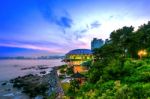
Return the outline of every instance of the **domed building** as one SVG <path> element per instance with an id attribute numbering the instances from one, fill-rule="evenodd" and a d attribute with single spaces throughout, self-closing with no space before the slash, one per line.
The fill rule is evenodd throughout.
<path id="1" fill-rule="evenodd" d="M 74 72 L 83 72 L 87 69 L 85 67 L 81 66 L 82 63 L 88 60 L 94 59 L 93 58 L 92 51 L 89 49 L 74 49 L 76 50 L 72 50 L 67 53 L 65 58 L 65 62 L 69 65 L 67 66 L 73 66 Z"/>

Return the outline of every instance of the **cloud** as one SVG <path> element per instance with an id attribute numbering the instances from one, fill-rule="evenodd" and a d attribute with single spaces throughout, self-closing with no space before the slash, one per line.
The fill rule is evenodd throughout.
<path id="1" fill-rule="evenodd" d="M 92 29 L 100 27 L 102 25 L 97 21 L 95 21 L 90 24 L 91 25 L 86 24 L 85 27 L 80 27 L 83 29 L 79 29 L 77 30 L 72 34 L 74 35 L 76 40 L 78 40 L 82 38 L 84 38 L 85 34 L 87 34 L 89 30 L 90 32 Z"/>
<path id="2" fill-rule="evenodd" d="M 46 51 L 52 53 L 64 53 L 64 50 L 62 50 L 52 47 L 54 48 L 45 47 L 38 45 L 40 46 L 37 46 L 29 44 L 11 44 L 7 43 L 7 44 L 0 43 L 0 46 L 7 47 L 14 47 L 19 48 L 30 49 L 37 50 Z"/>
<path id="3" fill-rule="evenodd" d="M 65 28 L 71 28 L 72 23 L 73 23 L 72 19 L 66 16 L 64 16 L 59 19 L 61 20 L 56 20 L 58 25 Z"/>
<path id="4" fill-rule="evenodd" d="M 41 14 L 43 17 L 44 18 L 48 21 L 51 22 L 54 20 L 55 20 L 55 16 L 53 11 L 52 10 L 50 4 L 49 6 L 49 2 L 44 2 L 43 0 L 43 2 L 40 0 L 38 0 L 37 3 L 38 9 L 41 13 Z"/>
<path id="5" fill-rule="evenodd" d="M 91 28 L 91 29 L 100 27 L 101 25 L 98 21 L 94 21 L 94 22 L 90 24 Z"/>
<path id="6" fill-rule="evenodd" d="M 64 45 L 62 45 L 56 42 L 40 41 L 34 42 L 36 41 L 32 42 L 34 41 L 20 41 L 14 40 L 16 41 L 6 40 L 0 40 L 1 44 L 0 42 L 0 46 L 9 47 L 14 47 L 18 48 L 31 49 L 35 50 L 46 51 L 52 53 L 64 53 L 65 50 L 61 49 L 66 46 Z"/>
<path id="7" fill-rule="evenodd" d="M 66 32 L 65 31 L 65 28 L 71 28 L 72 24 L 73 24 L 73 20 L 71 18 L 69 14 L 65 9 L 65 11 L 61 10 L 61 12 L 60 10 L 61 14 L 51 9 L 54 9 L 51 7 L 53 7 L 52 3 L 48 1 L 49 2 L 41 3 L 43 2 L 39 2 L 40 4 L 38 6 L 39 10 L 41 13 L 41 14 L 45 20 L 51 23 L 52 24 L 53 23 L 61 27 L 62 31 Z"/>
<path id="8" fill-rule="evenodd" d="M 75 39 L 77 40 L 83 37 L 84 36 L 84 32 L 85 33 L 89 30 L 87 29 L 80 29 L 82 30 L 78 30 L 74 32 Z"/>
<path id="9" fill-rule="evenodd" d="M 84 29 L 80 31 L 80 33 L 84 33 L 88 31 L 88 29 Z"/>

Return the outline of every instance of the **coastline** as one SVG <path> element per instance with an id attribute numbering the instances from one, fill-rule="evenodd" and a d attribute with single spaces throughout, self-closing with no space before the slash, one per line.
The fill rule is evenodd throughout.
<path id="1" fill-rule="evenodd" d="M 13 98 L 20 99 L 29 99 L 29 97 L 25 94 L 21 92 L 22 91 L 15 88 L 13 88 L 13 84 L 11 83 L 9 82 L 11 81 L 1 81 L 0 84 L 0 99 L 15 99 Z M 6 85 L 2 85 L 5 83 L 6 83 Z"/>
<path id="2" fill-rule="evenodd" d="M 61 97 L 59 96 L 63 94 L 63 89 L 61 87 L 57 73 L 57 70 L 59 66 L 57 67 L 52 67 L 52 70 L 47 74 L 43 75 L 40 77 L 36 75 L 35 75 L 32 77 L 27 79 L 31 79 L 35 80 L 33 79 L 37 77 L 41 80 L 37 81 L 39 83 L 37 84 L 42 83 L 47 83 L 49 87 L 46 93 L 47 93 L 47 96 L 49 96 L 54 92 L 55 92 L 57 97 Z M 25 99 L 29 99 L 29 96 L 21 91 L 23 91 L 24 90 L 20 90 L 18 89 L 13 87 L 13 84 L 15 84 L 10 82 L 10 81 L 1 81 L 0 84 L 0 99 L 3 98 L 1 99 L 14 98 L 12 99 L 16 98 Z M 26 76 L 21 77 L 20 78 L 22 78 L 26 77 L 28 75 L 24 75 Z M 19 77 L 16 78 L 13 79 L 15 79 L 19 78 Z"/>
<path id="3" fill-rule="evenodd" d="M 43 71 L 47 71 L 47 73 L 49 73 L 49 69 L 44 69 L 46 70 L 42 69 L 40 69 L 42 70 L 38 69 L 38 65 L 39 66 L 49 67 L 50 69 L 55 66 L 59 66 L 65 64 L 59 59 L 55 59 L 51 60 L 0 60 L 0 74 L 1 78 L 0 76 L 0 81 L 11 80 L 9 79 L 15 78 L 19 76 L 23 76 L 29 74 L 38 74 Z M 29 68 L 32 67 L 34 68 Z"/>

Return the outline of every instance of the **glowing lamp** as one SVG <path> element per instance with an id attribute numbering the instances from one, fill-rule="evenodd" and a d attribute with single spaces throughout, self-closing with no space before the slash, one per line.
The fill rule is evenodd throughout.
<path id="1" fill-rule="evenodd" d="M 140 50 L 139 52 L 138 50 L 138 55 L 140 58 L 141 60 L 142 58 L 142 57 L 147 55 L 147 51 L 145 50 Z"/>

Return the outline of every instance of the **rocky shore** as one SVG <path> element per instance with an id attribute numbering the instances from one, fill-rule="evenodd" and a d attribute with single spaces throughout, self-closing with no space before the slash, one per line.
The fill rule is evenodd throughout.
<path id="1" fill-rule="evenodd" d="M 42 76 L 36 75 L 31 74 L 23 76 L 24 77 L 18 77 L 9 81 L 1 82 L 0 85 L 0 99 L 31 99 L 29 98 L 41 99 L 50 97 L 50 96 L 55 94 L 55 97 L 59 98 L 62 94 L 63 96 L 63 91 L 60 85 L 60 84 L 57 73 L 57 67 L 55 67 L 47 74 L 43 74 Z"/>

